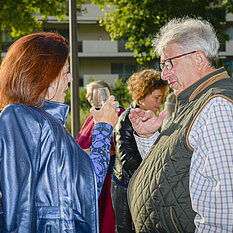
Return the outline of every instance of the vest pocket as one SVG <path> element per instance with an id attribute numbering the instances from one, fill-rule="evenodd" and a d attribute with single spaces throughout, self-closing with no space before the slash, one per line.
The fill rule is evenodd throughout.
<path id="1" fill-rule="evenodd" d="M 175 229 L 176 229 L 176 232 L 180 233 L 180 231 L 179 231 L 174 219 L 174 215 L 172 207 L 170 207 L 170 214 L 171 220 Z"/>
<path id="2" fill-rule="evenodd" d="M 161 225 L 159 224 L 161 228 L 160 231 L 161 232 L 178 233 L 183 233 L 183 232 L 178 225 L 178 221 L 176 217 L 175 213 L 172 207 L 173 206 L 162 206 L 160 209 L 160 215 Z"/>

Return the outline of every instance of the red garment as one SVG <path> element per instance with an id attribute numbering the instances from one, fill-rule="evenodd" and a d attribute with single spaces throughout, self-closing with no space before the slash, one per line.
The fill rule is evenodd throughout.
<path id="1" fill-rule="evenodd" d="M 111 178 L 110 169 L 108 169 L 101 193 L 98 200 L 99 212 L 99 232 L 102 233 L 115 233 L 115 218 L 113 209 L 112 205 L 111 194 L 110 189 L 111 191 Z M 80 131 L 76 140 L 79 145 L 84 149 L 86 149 L 90 147 L 92 143 L 92 132 L 94 129 L 94 122 L 92 114 L 90 114 L 83 125 Z M 111 140 L 111 150 L 115 150 L 113 140 Z M 118 115 L 118 116 L 125 110 L 122 108 L 120 108 L 120 111 Z"/>
<path id="2" fill-rule="evenodd" d="M 87 149 L 91 146 L 92 142 L 92 133 L 94 129 L 94 125 L 95 126 L 92 114 L 90 114 L 84 123 L 77 137 L 76 141 L 80 146 L 83 149 Z M 115 150 L 113 140 L 111 140 L 111 150 Z M 121 113 L 124 111 L 120 112 Z"/>

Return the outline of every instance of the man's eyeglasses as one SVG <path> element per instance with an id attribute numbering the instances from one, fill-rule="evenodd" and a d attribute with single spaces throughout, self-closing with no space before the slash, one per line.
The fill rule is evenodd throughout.
<path id="1" fill-rule="evenodd" d="M 160 63 L 160 67 L 162 71 L 165 67 L 165 65 L 167 69 L 170 70 L 174 67 L 173 66 L 172 60 L 178 58 L 191 54 L 195 53 L 198 51 L 194 51 L 187 53 L 183 54 L 170 58 L 166 59 L 163 63 Z"/>

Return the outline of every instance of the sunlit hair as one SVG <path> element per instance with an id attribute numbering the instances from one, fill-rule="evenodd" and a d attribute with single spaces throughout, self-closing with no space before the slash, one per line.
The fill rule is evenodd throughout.
<path id="1" fill-rule="evenodd" d="M 8 104 L 13 103 L 20 103 L 35 106 L 41 106 L 50 85 L 59 75 L 68 57 L 69 52 L 69 48 L 67 40 L 57 33 L 41 32 L 43 33 L 38 33 L 27 35 L 19 39 L 11 45 L 1 65 L 0 72 L 0 107 L 2 108 Z"/>
<path id="2" fill-rule="evenodd" d="M 176 43 L 181 46 L 181 52 L 185 53 L 193 51 L 203 51 L 208 59 L 210 66 L 215 67 L 218 55 L 219 43 L 216 33 L 212 25 L 208 21 L 192 18 L 184 17 L 186 18 L 173 19 L 160 29 L 160 32 L 158 33 L 153 41 L 153 45 L 156 52 L 160 57 L 167 45 L 171 43 Z"/>
<path id="3" fill-rule="evenodd" d="M 139 72 L 135 73 L 127 80 L 128 88 L 129 91 L 132 96 L 133 100 L 134 99 L 138 105 L 140 101 L 140 100 L 144 99 L 147 95 L 152 93 L 155 89 L 158 89 L 167 85 L 167 82 L 161 79 L 160 77 L 161 73 L 158 71 L 151 69 L 147 69 Z"/>
<path id="4" fill-rule="evenodd" d="M 96 86 L 100 88 L 106 87 L 110 90 L 108 91 L 111 92 L 110 86 L 105 82 L 101 80 L 96 80 L 98 81 L 94 81 L 87 84 L 86 87 L 87 88 L 91 87 Z"/>

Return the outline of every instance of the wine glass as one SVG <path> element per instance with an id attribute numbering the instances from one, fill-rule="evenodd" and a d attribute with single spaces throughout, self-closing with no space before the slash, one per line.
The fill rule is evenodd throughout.
<path id="1" fill-rule="evenodd" d="M 106 87 L 102 87 L 104 88 L 97 88 L 93 90 L 93 105 L 95 108 L 95 109 L 99 110 L 107 100 L 110 96 L 110 92 L 108 88 Z"/>

